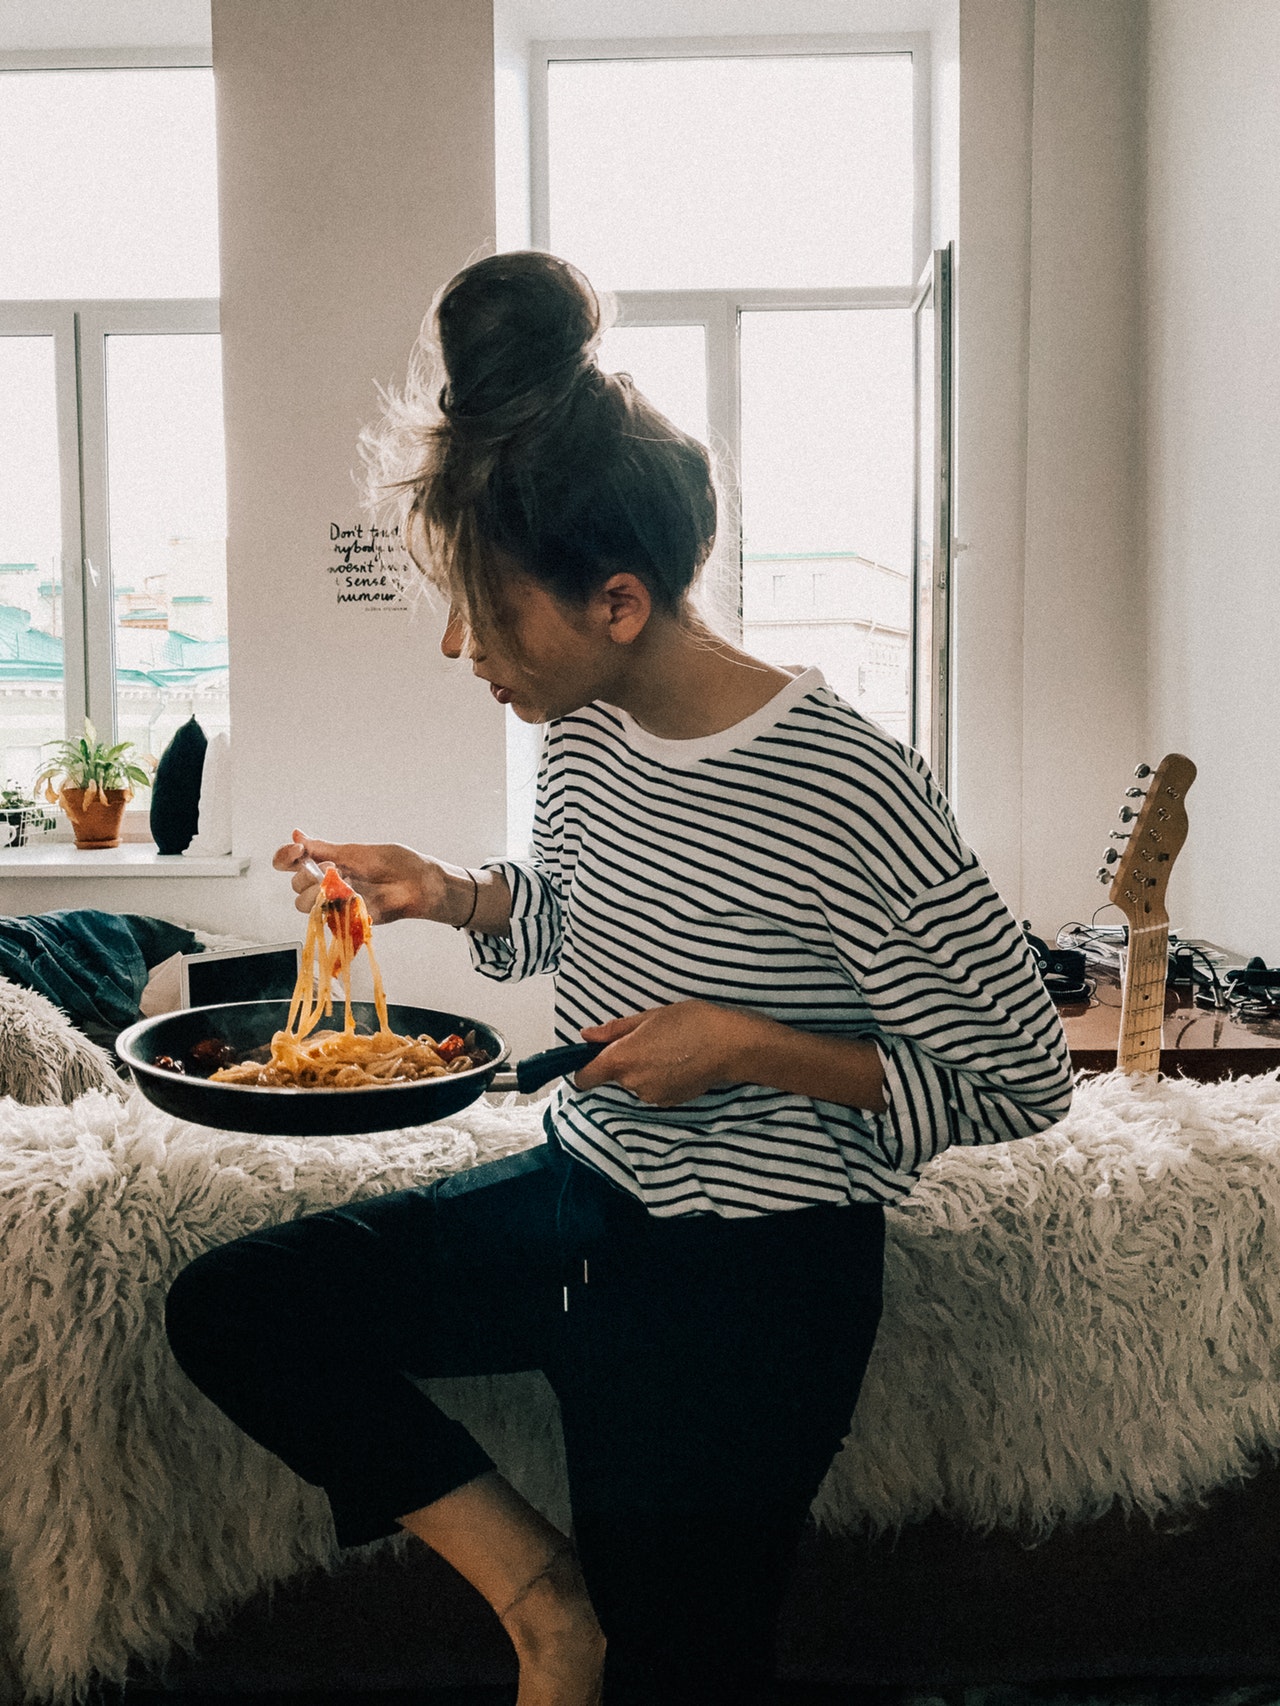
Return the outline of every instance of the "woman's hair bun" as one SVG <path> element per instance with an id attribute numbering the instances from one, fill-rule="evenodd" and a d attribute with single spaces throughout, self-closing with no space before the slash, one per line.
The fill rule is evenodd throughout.
<path id="1" fill-rule="evenodd" d="M 572 264 L 546 253 L 530 251 L 496 254 L 470 266 L 447 285 L 436 305 L 436 328 L 446 382 L 438 397 L 442 414 L 452 424 L 475 423 L 501 436 L 518 427 L 520 415 L 540 413 L 571 389 L 589 369 L 602 331 L 601 304 L 588 280 Z"/>
<path id="2" fill-rule="evenodd" d="M 594 356 L 608 319 L 592 286 L 573 264 L 542 251 L 501 253 L 472 263 L 441 289 L 419 342 L 403 392 L 387 392 L 385 417 L 361 436 L 376 507 L 392 511 L 409 553 L 432 582 L 481 629 L 502 619 L 512 563 L 569 605 L 580 605 L 613 573 L 626 568 L 643 579 L 659 609 L 675 612 L 711 550 L 716 530 L 716 487 L 707 448 L 675 426 L 638 391 L 628 374 L 602 371 Z"/>

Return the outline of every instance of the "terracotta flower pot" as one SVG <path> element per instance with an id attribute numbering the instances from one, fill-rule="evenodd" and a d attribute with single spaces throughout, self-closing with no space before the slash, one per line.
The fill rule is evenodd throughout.
<path id="1" fill-rule="evenodd" d="M 92 791 L 86 803 L 84 789 L 62 788 L 59 798 L 71 821 L 75 835 L 75 847 L 84 850 L 112 848 L 120 845 L 120 829 L 126 805 L 132 794 L 128 789 L 107 790 L 105 802 L 98 790 Z"/>

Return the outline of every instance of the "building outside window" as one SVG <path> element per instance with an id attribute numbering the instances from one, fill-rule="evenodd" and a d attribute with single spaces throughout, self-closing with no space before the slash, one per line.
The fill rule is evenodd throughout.
<path id="1" fill-rule="evenodd" d="M 179 723 L 194 713 L 209 736 L 228 728 L 225 482 L 217 292 L 216 174 L 212 74 L 208 67 L 167 65 L 103 70 L 0 70 L 0 456 L 0 779 L 28 783 L 48 742 L 79 731 L 83 717 L 157 758 Z"/>

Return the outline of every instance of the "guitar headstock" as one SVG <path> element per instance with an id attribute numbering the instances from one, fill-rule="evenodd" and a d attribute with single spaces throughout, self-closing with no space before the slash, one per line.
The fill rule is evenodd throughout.
<path id="1" fill-rule="evenodd" d="M 1128 832 L 1112 831 L 1113 838 L 1124 843 L 1123 852 L 1111 847 L 1099 872 L 1099 881 L 1110 881 L 1109 899 L 1125 914 L 1131 931 L 1137 927 L 1167 925 L 1167 884 L 1175 860 L 1189 833 L 1184 798 L 1197 773 L 1195 765 L 1183 755 L 1175 753 L 1167 755 L 1152 775 L 1149 766 L 1140 765 L 1135 773 L 1140 780 L 1149 778 L 1147 787 L 1133 786 L 1126 790 L 1126 801 L 1142 799 L 1141 808 L 1126 804 L 1118 813 L 1122 821 L 1133 826 Z"/>

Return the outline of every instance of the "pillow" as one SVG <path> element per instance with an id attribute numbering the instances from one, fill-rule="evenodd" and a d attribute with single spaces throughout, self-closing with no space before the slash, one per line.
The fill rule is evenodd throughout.
<path id="1" fill-rule="evenodd" d="M 205 733 L 194 716 L 180 726 L 159 760 L 153 782 L 149 821 L 157 849 L 161 854 L 179 854 L 185 851 L 196 834 L 199 816 L 199 802 L 207 742 Z"/>
<path id="2" fill-rule="evenodd" d="M 230 754 L 229 737 L 222 732 L 210 739 L 204 758 L 198 807 L 198 830 L 187 851 L 193 856 L 218 856 L 231 853 L 233 846 Z"/>
<path id="3" fill-rule="evenodd" d="M 107 1052 L 78 1030 L 63 1012 L 44 996 L 0 976 L 0 1095 L 28 1105 L 68 1104 L 89 1090 L 100 1089 L 122 1095 L 126 1092 Z"/>

